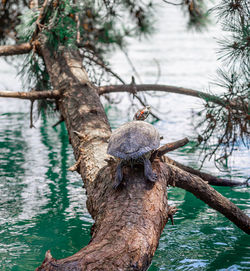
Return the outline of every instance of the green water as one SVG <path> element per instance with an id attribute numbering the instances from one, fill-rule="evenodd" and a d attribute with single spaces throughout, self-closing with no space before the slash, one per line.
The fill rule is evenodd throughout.
<path id="1" fill-rule="evenodd" d="M 37 123 L 35 129 L 29 129 L 28 114 L 21 112 L 14 112 L 7 114 L 0 111 L 0 170 L 1 174 L 0 191 L 0 270 L 33 270 L 43 261 L 45 252 L 50 249 L 55 258 L 66 257 L 76 252 L 88 243 L 90 239 L 91 218 L 86 209 L 85 202 L 85 195 L 81 180 L 78 174 L 66 170 L 74 162 L 71 147 L 68 143 L 67 132 L 63 124 L 54 129 L 50 126 L 55 122 L 44 117 Z M 149 270 L 250 270 L 250 238 L 221 215 L 208 207 L 189 193 L 176 188 L 169 188 L 169 195 L 170 204 L 178 206 L 179 210 L 175 217 L 175 225 L 167 224 L 161 237 L 158 249 Z M 250 208 L 248 188 L 241 187 L 239 188 L 221 188 L 217 189 L 225 196 L 229 198 L 242 209 L 249 212 Z M 174 155 L 181 157 L 181 152 Z"/>
<path id="2" fill-rule="evenodd" d="M 89 242 L 92 220 L 86 209 L 85 203 L 86 199 L 80 176 L 67 170 L 74 162 L 71 147 L 68 143 L 67 133 L 63 123 L 53 130 L 52 126 L 57 120 L 44 117 L 35 123 L 36 129 L 29 129 L 29 103 L 0 98 L 0 271 L 18 270 L 23 271 L 33 270 L 43 262 L 45 252 L 49 249 L 55 258 L 66 257 L 76 252 Z M 177 188 L 169 188 L 169 203 L 178 207 L 178 211 L 175 217 L 175 225 L 167 224 L 161 237 L 160 242 L 149 271 L 188 270 L 227 271 L 250 270 L 250 238 L 229 221 L 189 193 Z M 180 9 L 171 5 L 166 5 L 163 1 L 159 1 L 159 7 L 156 12 L 158 19 L 154 38 L 138 42 L 132 41 L 128 52 L 143 83 L 159 83 L 205 91 L 209 89 L 209 82 L 213 81 L 219 64 L 215 53 L 217 46 L 215 38 L 223 36 L 220 30 L 214 23 L 206 33 L 191 33 L 186 31 L 186 22 Z M 199 110 L 202 103 L 197 99 L 185 96 L 169 94 L 159 97 L 148 96 L 149 104 L 155 107 L 155 112 L 162 120 L 155 125 L 164 137 L 163 143 L 195 135 L 190 110 Z M 239 144 L 225 172 L 218 172 L 212 161 L 205 164 L 204 170 L 218 176 L 244 181 L 250 174 L 250 158 L 249 151 Z M 124 94 L 118 97 L 113 94 L 112 99 L 120 102 L 117 106 L 106 107 L 113 128 L 130 119 L 134 110 L 131 106 L 132 101 Z M 240 208 L 250 215 L 250 197 L 249 188 L 240 187 L 236 188 L 215 188 L 231 200 Z M 0 65 L 0 89 L 18 91 L 22 89 L 20 83 L 15 76 L 16 71 L 2 61 Z M 112 67 L 126 82 L 131 83 L 131 75 L 135 75 L 124 55 L 112 53 L 111 60 Z M 198 154 L 185 152 L 188 147 L 168 154 L 181 163 L 197 168 L 199 161 Z M 116 83 L 108 80 L 102 84 Z M 211 91 L 216 91 L 215 86 L 211 86 Z M 137 84 L 141 81 L 135 76 Z M 160 67 L 158 71 L 156 61 Z"/>

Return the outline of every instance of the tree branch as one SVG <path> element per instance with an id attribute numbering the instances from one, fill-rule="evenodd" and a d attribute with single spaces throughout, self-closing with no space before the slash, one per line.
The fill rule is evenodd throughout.
<path id="1" fill-rule="evenodd" d="M 176 3 L 171 2 L 164 0 L 162 0 L 166 3 L 172 5 L 179 6 L 184 4 L 184 2 Z"/>
<path id="2" fill-rule="evenodd" d="M 125 81 L 116 73 L 109 68 L 103 61 L 96 56 L 92 57 L 88 56 L 89 55 L 84 55 L 84 57 L 95 63 L 106 70 L 107 72 L 111 74 L 116 78 L 124 85 L 126 85 Z M 132 93 L 135 98 L 145 107 L 146 105 L 142 100 L 136 93 L 136 91 L 135 89 L 131 91 L 131 89 L 134 87 L 130 85 L 130 91 L 128 92 Z M 160 120 L 160 118 L 152 112 L 150 112 L 150 116 L 151 114 L 156 120 Z"/>
<path id="3" fill-rule="evenodd" d="M 142 91 L 157 91 L 173 93 L 191 96 L 215 103 L 224 107 L 230 106 L 231 107 L 239 110 L 244 111 L 245 106 L 235 105 L 233 102 L 229 103 L 226 101 L 217 96 L 199 91 L 191 89 L 173 86 L 166 85 L 148 84 L 137 84 L 139 85 L 134 85 L 136 89 L 137 92 Z M 99 95 L 101 95 L 114 92 L 131 92 L 131 85 L 111 85 L 107 86 L 103 86 L 99 87 Z"/>
<path id="4" fill-rule="evenodd" d="M 21 43 L 23 44 L 9 45 L 4 45 L 0 46 L 0 56 L 9 56 L 14 55 L 25 54 L 31 51 L 32 49 L 32 45 L 29 43 Z"/>
<path id="5" fill-rule="evenodd" d="M 166 144 L 162 146 L 153 152 L 150 158 L 150 161 L 152 161 L 158 157 L 158 158 L 162 156 L 168 152 L 172 151 L 181 147 L 185 145 L 189 142 L 188 138 L 184 138 L 184 139 L 169 143 Z M 163 159 L 165 162 L 164 158 Z"/>
<path id="6" fill-rule="evenodd" d="M 34 101 L 32 98 L 31 102 L 30 111 L 30 128 L 35 128 L 35 126 L 33 124 L 33 109 Z"/>
<path id="7" fill-rule="evenodd" d="M 40 91 L 22 92 L 14 92 L 0 91 L 0 97 L 13 98 L 23 99 L 30 100 L 47 99 L 47 98 L 54 99 L 58 99 L 61 95 L 61 91 L 59 90 L 43 90 L 45 91 Z"/>
<path id="8" fill-rule="evenodd" d="M 229 187 L 236 186 L 247 185 L 247 179 L 245 182 L 241 182 L 227 179 L 222 179 L 207 173 L 202 172 L 200 171 L 184 165 L 166 156 L 164 156 L 164 161 L 181 169 L 192 174 L 197 176 L 201 178 L 209 184 L 211 185 L 218 186 L 231 186 Z"/>
<path id="9" fill-rule="evenodd" d="M 250 218 L 241 210 L 234 204 L 229 200 L 223 196 L 199 177 L 186 172 L 172 165 L 166 164 L 161 164 L 163 170 L 166 174 L 169 179 L 169 184 L 175 186 L 179 187 L 186 190 L 190 192 L 203 201 L 211 207 L 216 210 L 222 214 L 235 224 L 235 225 L 248 234 L 250 234 Z"/>
<path id="10" fill-rule="evenodd" d="M 169 143 L 166 144 L 157 149 L 157 155 L 158 157 L 162 156 L 168 152 L 172 151 L 186 145 L 189 141 L 188 138 L 184 138 L 184 139 Z"/>

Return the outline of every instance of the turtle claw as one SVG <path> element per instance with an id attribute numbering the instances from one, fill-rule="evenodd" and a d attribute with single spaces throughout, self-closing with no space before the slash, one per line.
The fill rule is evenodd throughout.
<path id="1" fill-rule="evenodd" d="M 150 163 L 149 159 L 145 159 L 144 162 L 144 174 L 147 179 L 152 182 L 156 182 L 158 177 L 156 173 L 153 172 L 151 162 Z"/>
<path id="2" fill-rule="evenodd" d="M 155 183 L 156 182 L 158 177 L 157 174 L 156 174 L 152 172 L 152 176 L 151 174 L 146 176 L 149 181 Z"/>
<path id="3" fill-rule="evenodd" d="M 115 181 L 113 185 L 113 189 L 116 190 L 118 189 L 122 182 L 122 178 L 121 180 L 117 178 L 115 178 Z"/>
<path id="4" fill-rule="evenodd" d="M 120 183 L 116 181 L 113 185 L 113 189 L 116 190 L 117 190 L 120 184 Z"/>
<path id="5" fill-rule="evenodd" d="M 116 190 L 119 186 L 121 183 L 123 179 L 122 167 L 122 163 L 120 162 L 117 166 L 115 179 L 115 183 L 113 185 L 113 189 L 115 189 Z"/>
<path id="6" fill-rule="evenodd" d="M 154 182 L 156 182 L 158 177 L 159 176 L 155 173 L 154 172 L 152 176 L 148 176 L 149 181 Z"/>

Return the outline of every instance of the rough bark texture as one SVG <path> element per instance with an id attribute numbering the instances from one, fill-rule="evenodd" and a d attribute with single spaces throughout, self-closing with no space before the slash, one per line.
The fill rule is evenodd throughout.
<path id="1" fill-rule="evenodd" d="M 241 182 L 233 180 L 219 178 L 210 174 L 203 172 L 200 171 L 184 165 L 170 158 L 165 156 L 163 160 L 169 164 L 176 166 L 181 169 L 192 174 L 197 176 L 201 178 L 209 184 L 211 185 L 220 186 L 228 186 L 232 187 L 233 186 L 237 186 L 248 185 L 248 180 L 244 181 L 246 182 Z"/>
<path id="2" fill-rule="evenodd" d="M 237 104 L 233 101 L 229 102 L 217 96 L 191 89 L 173 86 L 153 84 L 127 85 L 123 84 L 125 85 L 117 85 L 101 86 L 99 89 L 99 95 L 101 95 L 114 92 L 128 92 L 135 93 L 141 91 L 156 91 L 174 93 L 191 96 L 203 99 L 225 107 L 229 106 L 232 108 L 246 112 L 248 107 L 248 103 L 241 105 Z"/>
<path id="3" fill-rule="evenodd" d="M 145 180 L 141 166 L 134 167 L 133 171 L 129 166 L 123 169 L 125 185 L 117 190 L 112 189 L 117 162 L 106 154 L 107 142 L 111 132 L 104 110 L 100 102 L 97 90 L 90 83 L 81 63 L 81 59 L 78 52 L 67 52 L 52 54 L 45 48 L 41 48 L 41 54 L 43 55 L 54 89 L 65 89 L 58 101 L 60 111 L 66 123 L 70 139 L 76 159 L 79 160 L 78 169 L 84 182 L 87 194 L 87 207 L 95 222 L 92 229 L 92 237 L 90 243 L 75 254 L 64 259 L 57 260 L 52 257 L 49 250 L 46 254 L 45 260 L 37 270 L 100 270 L 104 271 L 133 270 L 147 270 L 158 244 L 160 236 L 165 225 L 173 210 L 167 204 L 167 181 L 177 185 L 191 192 L 228 217 L 232 221 L 237 224 L 237 219 L 241 220 L 242 213 L 246 227 L 249 227 L 249 221 L 239 209 L 225 200 L 227 211 L 223 212 L 223 202 L 225 198 L 211 188 L 199 178 L 192 182 L 192 175 L 188 173 L 182 174 L 181 170 L 171 165 L 167 166 L 159 160 L 154 160 L 152 164 L 153 169 L 158 175 L 158 180 L 154 185 Z M 238 213 L 231 217 L 229 208 Z M 219 208 L 215 203 L 219 199 Z M 187 183 L 191 180 L 191 186 Z M 205 192 L 209 192 L 208 197 Z M 244 230 L 248 229 L 240 226 Z"/>
<path id="4" fill-rule="evenodd" d="M 40 91 L 22 92 L 14 92 L 0 91 L 0 97 L 13 98 L 24 99 L 29 100 L 48 99 L 56 99 L 60 97 L 61 95 L 60 91 L 58 90 L 54 90 L 52 91 L 48 90 L 46 91 Z"/>
<path id="5" fill-rule="evenodd" d="M 0 56 L 8 56 L 12 55 L 23 54 L 27 53 L 32 50 L 32 45 L 29 43 L 21 43 L 23 44 L 11 45 L 6 45 L 0 46 Z"/>
<path id="6" fill-rule="evenodd" d="M 235 205 L 229 200 L 223 196 L 200 178 L 182 170 L 172 165 L 166 164 L 161 166 L 162 170 L 166 175 L 167 178 L 171 177 L 169 180 L 169 184 L 182 188 L 194 194 L 198 198 L 205 202 L 211 207 L 221 213 L 241 229 L 250 235 L 250 218 Z"/>
<path id="7" fill-rule="evenodd" d="M 106 154 L 107 140 L 110 135 L 110 128 L 97 92 L 88 81 L 87 75 L 82 68 L 80 57 L 75 53 L 66 52 L 52 57 L 49 51 L 42 49 L 42 53 L 54 88 L 58 89 L 67 80 L 68 86 L 59 102 L 60 110 L 66 122 L 76 159 L 82 157 L 79 167 L 79 171 L 83 179 L 88 197 L 87 206 L 90 213 L 95 221 L 93 228 L 92 238 L 90 244 L 72 256 L 65 259 L 54 260 L 48 252 L 43 265 L 36 270 L 146 270 L 157 247 L 160 235 L 167 221 L 168 215 L 166 180 L 163 174 L 159 174 L 159 180 L 154 187 L 145 180 L 141 168 L 132 171 L 128 168 L 123 169 L 127 185 L 116 191 L 112 187 L 116 162 Z M 74 131 L 81 133 L 81 139 L 76 135 Z"/>

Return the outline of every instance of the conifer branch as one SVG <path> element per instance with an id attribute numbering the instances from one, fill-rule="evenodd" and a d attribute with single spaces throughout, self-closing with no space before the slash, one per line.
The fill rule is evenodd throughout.
<path id="1" fill-rule="evenodd" d="M 184 139 L 169 143 L 166 144 L 157 149 L 157 154 L 155 154 L 159 157 L 162 156 L 168 152 L 172 151 L 184 146 L 189 142 L 188 138 L 184 138 Z"/>
<path id="2" fill-rule="evenodd" d="M 199 170 L 193 168 L 182 164 L 172 159 L 167 156 L 164 156 L 163 159 L 167 164 L 170 164 L 175 166 L 185 171 L 197 176 L 201 178 L 206 182 L 211 185 L 218 186 L 225 186 L 232 187 L 237 186 L 248 185 L 248 180 L 246 180 L 242 182 L 237 181 L 223 178 L 219 178 L 215 176 L 208 173 L 203 172 Z"/>
<path id="3" fill-rule="evenodd" d="M 166 173 L 166 177 L 173 176 L 170 179 L 170 185 L 178 187 L 190 192 L 211 207 L 219 212 L 235 224 L 235 225 L 248 234 L 250 234 L 250 217 L 249 217 L 233 203 L 214 189 L 200 178 L 199 177 L 186 172 L 175 167 L 171 165 L 163 164 L 163 169 Z"/>
<path id="4" fill-rule="evenodd" d="M 191 89 L 173 86 L 166 85 L 148 84 L 136 84 L 138 85 L 134 85 L 134 86 L 138 92 L 143 91 L 157 91 L 173 93 L 179 94 L 196 97 L 222 106 L 225 107 L 230 107 L 239 110 L 244 111 L 244 108 L 248 106 L 249 105 L 238 105 L 233 102 L 228 102 L 224 100 L 217 96 L 199 91 Z M 110 85 L 108 86 L 103 86 L 99 87 L 99 95 L 116 92 L 131 92 L 131 85 Z"/>
<path id="5" fill-rule="evenodd" d="M 7 56 L 23 54 L 29 53 L 32 49 L 32 45 L 29 43 L 21 43 L 23 44 L 9 45 L 4 45 L 0 46 L 0 56 Z"/>
<path id="6" fill-rule="evenodd" d="M 61 94 L 61 91 L 59 90 L 43 90 L 45 91 L 40 91 L 22 92 L 14 92 L 0 91 L 0 97 L 13 98 L 24 99 L 34 101 L 34 100 L 45 99 L 56 99 L 60 98 Z"/>

